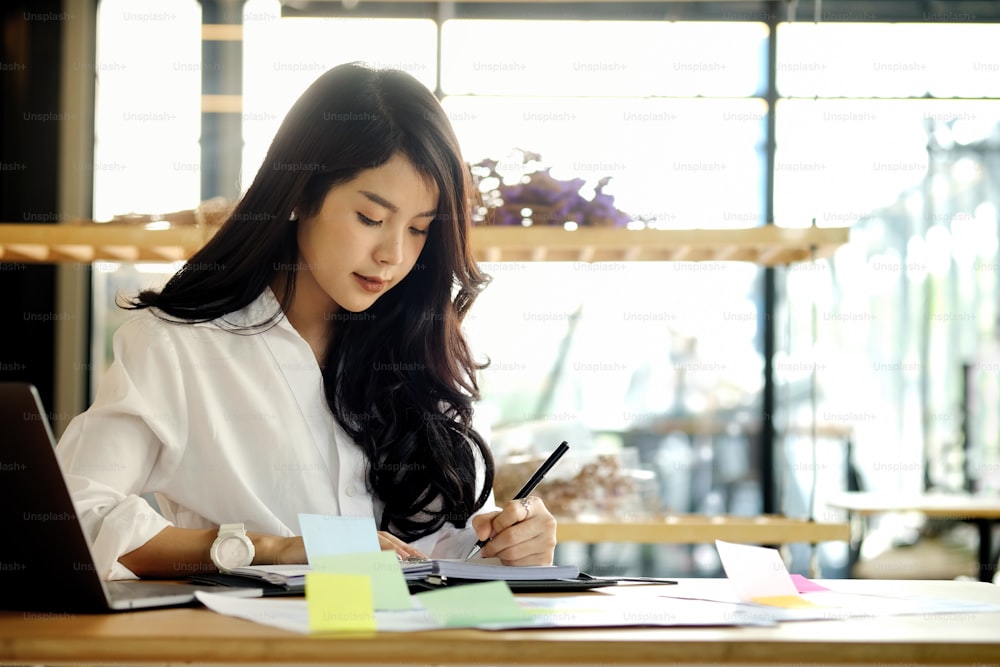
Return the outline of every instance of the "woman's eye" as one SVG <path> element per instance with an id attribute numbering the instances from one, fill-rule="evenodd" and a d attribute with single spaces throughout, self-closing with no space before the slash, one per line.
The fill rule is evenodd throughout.
<path id="1" fill-rule="evenodd" d="M 428 229 L 421 229 L 413 227 L 411 227 L 411 233 L 415 235 L 422 236 L 426 236 L 428 233 Z"/>
<path id="2" fill-rule="evenodd" d="M 364 225 L 371 226 L 375 226 L 381 224 L 381 221 L 371 219 L 359 211 L 357 214 L 359 219 Z"/>

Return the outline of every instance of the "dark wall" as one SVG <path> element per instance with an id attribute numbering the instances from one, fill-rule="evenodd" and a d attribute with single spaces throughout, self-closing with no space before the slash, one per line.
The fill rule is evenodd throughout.
<path id="1" fill-rule="evenodd" d="M 7 0 L 3 3 L 0 41 L 0 169 L 0 223 L 54 223 L 58 221 L 58 148 L 60 125 L 60 67 L 63 24 L 66 19 L 60 0 Z M 36 384 L 48 409 L 53 405 L 54 373 L 54 322 L 58 317 L 55 305 L 55 269 L 53 265 L 6 261 L 0 258 L 0 380 L 25 380 Z"/>

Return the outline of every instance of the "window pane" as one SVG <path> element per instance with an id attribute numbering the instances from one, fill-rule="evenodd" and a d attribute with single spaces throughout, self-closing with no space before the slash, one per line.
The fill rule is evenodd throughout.
<path id="1" fill-rule="evenodd" d="M 587 263 L 483 263 L 483 268 L 495 278 L 471 311 L 466 327 L 479 350 L 487 351 L 494 363 L 483 372 L 484 391 L 497 423 L 508 424 L 548 417 L 561 421 L 577 421 L 595 429 L 624 431 L 645 426 L 671 415 L 752 410 L 762 383 L 762 360 L 756 345 L 758 318 L 753 294 L 758 267 L 744 263 L 627 262 Z M 553 392 L 549 402 L 541 401 L 548 387 Z"/>
<path id="2" fill-rule="evenodd" d="M 1000 26 L 993 24 L 945 24 L 934 26 L 933 36 L 928 35 L 928 42 L 932 45 L 936 63 L 927 92 L 936 97 L 966 96 L 971 97 L 1000 97 Z"/>
<path id="3" fill-rule="evenodd" d="M 928 142 L 951 146 L 963 146 L 989 137 L 1000 116 L 1000 101 L 898 100 L 785 100 L 778 103 L 775 191 L 775 217 L 779 224 L 792 227 L 807 226 L 814 217 L 819 226 L 849 226 L 874 209 L 893 203 L 902 191 L 919 186 L 928 173 Z"/>
<path id="4" fill-rule="evenodd" d="M 778 26 L 777 88 L 782 96 L 812 97 L 817 96 L 895 97 L 952 96 L 984 97 L 1000 95 L 1000 26 L 968 24 L 911 24 L 787 23 Z"/>
<path id="5" fill-rule="evenodd" d="M 779 151 L 776 200 L 782 205 L 819 210 L 818 223 L 852 226 L 850 243 L 838 250 L 832 261 L 789 268 L 787 290 L 788 343 L 776 357 L 777 378 L 788 387 L 789 424 L 808 422 L 809 407 L 801 392 L 814 365 L 818 369 L 818 419 L 850 430 L 862 484 L 875 491 L 919 491 L 927 483 L 940 490 L 997 489 L 1000 452 L 991 400 L 995 400 L 998 359 L 996 341 L 1000 191 L 991 175 L 1000 167 L 1000 101 L 940 100 L 829 100 L 817 102 L 787 101 L 779 104 Z M 973 392 L 967 399 L 979 410 L 970 414 L 970 438 L 963 441 L 962 364 L 969 365 Z M 792 171 L 780 168 L 812 155 L 830 155 L 820 169 Z M 818 326 L 814 344 L 810 318 L 798 315 L 816 307 Z M 782 147 L 793 144 L 795 159 Z"/>
<path id="6" fill-rule="evenodd" d="M 122 0 L 103 0 L 98 7 L 98 43 L 95 66 L 97 79 L 95 119 L 94 217 L 100 221 L 127 212 L 161 213 L 196 207 L 200 192 L 200 149 L 198 144 L 201 116 L 201 6 L 192 0 L 180 2 L 164 1 L 139 4 Z"/>
<path id="7" fill-rule="evenodd" d="M 763 23 L 580 21 L 454 20 L 442 25 L 442 89 L 449 94 L 570 95 L 598 96 L 623 95 L 714 95 L 749 96 L 761 91 L 767 29 Z"/>
<path id="8" fill-rule="evenodd" d="M 401 19 L 356 19 L 280 18 L 280 4 L 271 0 L 252 0 L 244 6 L 244 84 L 243 92 L 244 138 L 243 181 L 246 188 L 258 169 L 283 117 L 300 94 L 321 74 L 337 64 L 360 61 L 376 67 L 389 67 L 406 71 L 433 90 L 436 83 L 436 53 L 437 33 L 434 21 Z"/>
<path id="9" fill-rule="evenodd" d="M 198 2 L 167 0 L 139 4 L 125 0 L 103 0 L 98 4 L 96 57 L 94 65 L 81 64 L 75 75 L 96 75 L 93 216 L 97 221 L 132 212 L 155 214 L 195 208 L 200 200 L 201 152 L 199 142 L 201 123 L 201 9 Z M 90 323 L 93 338 L 90 387 L 93 395 L 111 359 L 112 334 L 131 313 L 117 307 L 116 298 L 164 281 L 172 265 L 140 266 L 103 261 L 92 264 L 93 309 Z"/>
<path id="10" fill-rule="evenodd" d="M 616 197 L 615 205 L 635 219 L 648 219 L 663 227 L 746 227 L 761 224 L 763 181 L 761 148 L 767 108 L 762 100 L 707 100 L 448 97 L 443 101 L 459 137 L 467 160 L 474 162 L 487 158 L 508 161 L 511 150 L 517 148 L 539 153 L 556 179 L 584 178 L 591 188 L 603 177 L 612 177 L 606 192 Z"/>

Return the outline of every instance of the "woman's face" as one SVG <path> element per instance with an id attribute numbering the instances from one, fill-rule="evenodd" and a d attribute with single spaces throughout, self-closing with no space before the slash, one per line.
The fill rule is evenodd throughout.
<path id="1" fill-rule="evenodd" d="M 406 158 L 397 154 L 381 166 L 362 171 L 353 179 L 330 188 L 318 213 L 298 221 L 298 242 L 300 263 L 296 286 L 297 295 L 311 294 L 310 301 L 332 313 L 341 309 L 352 312 L 364 311 L 407 276 L 414 266 L 424 246 L 429 226 L 436 214 L 439 194 L 434 183 L 418 172 Z"/>

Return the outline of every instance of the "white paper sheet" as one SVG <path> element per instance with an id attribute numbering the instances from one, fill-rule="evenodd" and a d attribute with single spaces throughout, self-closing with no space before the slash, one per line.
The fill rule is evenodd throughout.
<path id="1" fill-rule="evenodd" d="M 741 605 L 710 603 L 698 600 L 678 600 L 650 597 L 644 603 L 604 596 L 582 596 L 538 597 L 520 596 L 517 602 L 530 614 L 527 622 L 471 624 L 467 627 L 486 629 L 622 627 L 656 626 L 661 627 L 705 627 L 759 625 L 773 625 L 777 615 Z M 303 634 L 309 633 L 308 609 L 304 598 L 274 598 L 234 599 L 214 593 L 198 592 L 197 597 L 206 607 L 216 612 Z M 443 628 L 421 607 L 415 596 L 415 609 L 402 611 L 376 611 L 376 629 L 382 632 L 409 632 Z"/>
<path id="2" fill-rule="evenodd" d="M 677 586 L 659 587 L 655 595 L 683 600 L 699 600 L 710 603 L 727 606 L 751 618 L 764 618 L 776 621 L 831 620 L 864 620 L 887 616 L 920 615 L 934 616 L 988 612 L 1000 612 L 999 604 L 960 600 L 905 596 L 894 597 L 869 594 L 843 593 L 835 590 L 800 594 L 801 598 L 817 606 L 809 608 L 789 609 L 739 601 L 729 580 L 706 579 L 681 581 Z M 829 587 L 836 589 L 836 582 L 823 582 Z"/>
<path id="3" fill-rule="evenodd" d="M 309 634 L 309 619 L 306 598 L 275 598 L 233 599 L 223 595 L 200 591 L 195 594 L 199 601 L 211 610 L 221 614 L 235 617 L 303 634 Z M 404 632 L 437 629 L 442 627 L 423 609 L 418 608 L 404 611 L 375 611 L 377 631 L 385 632 Z"/>

